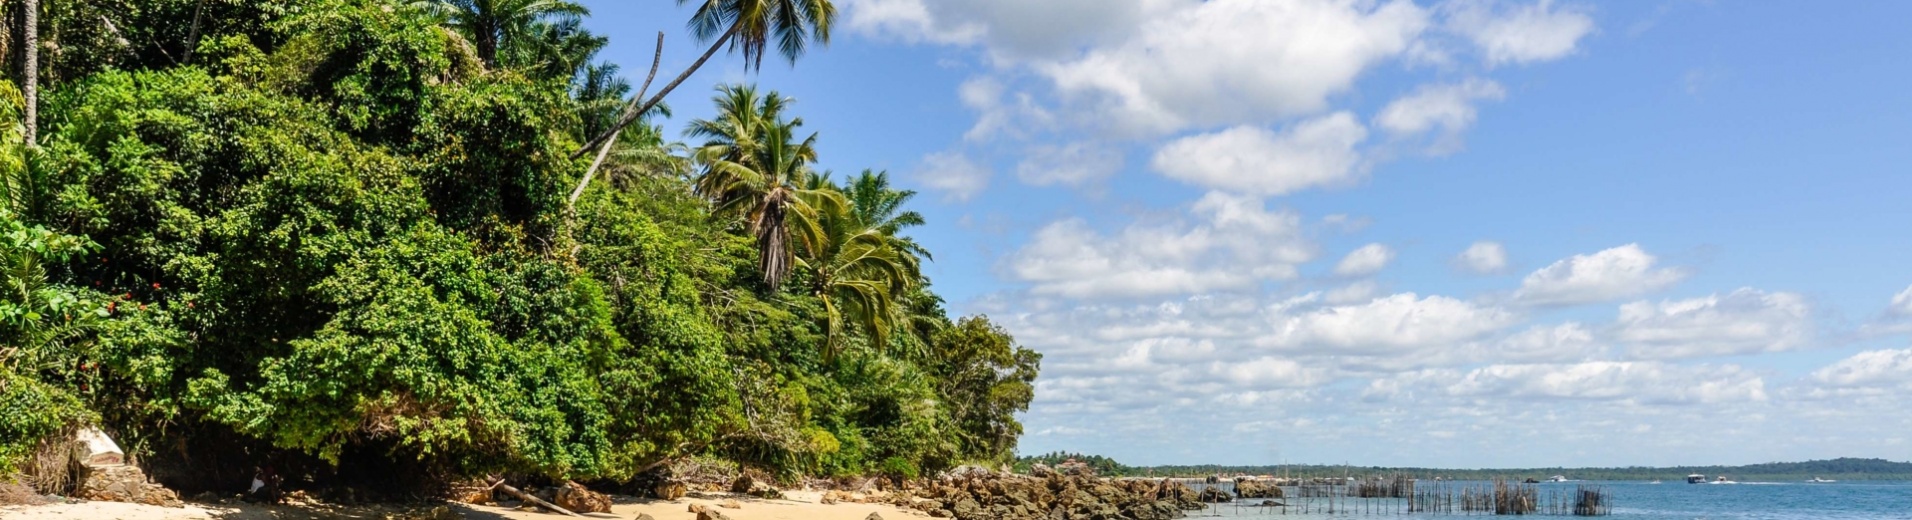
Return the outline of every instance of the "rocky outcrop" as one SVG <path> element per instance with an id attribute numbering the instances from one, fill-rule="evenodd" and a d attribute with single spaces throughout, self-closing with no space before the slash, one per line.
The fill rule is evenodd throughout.
<path id="1" fill-rule="evenodd" d="M 1172 481 L 1147 479 L 1105 479 L 1057 474 L 1042 478 L 961 468 L 925 483 L 898 504 L 922 511 L 935 518 L 953 518 L 957 520 L 1165 520 L 1183 517 L 1185 511 L 1203 508 L 1188 488 Z"/>
<path id="2" fill-rule="evenodd" d="M 574 482 L 568 482 L 556 490 L 553 502 L 559 506 L 571 511 L 579 513 L 610 513 L 612 502 L 608 495 L 590 490 L 581 485 Z"/>
<path id="3" fill-rule="evenodd" d="M 672 481 L 664 481 L 657 484 L 653 490 L 655 497 L 663 500 L 672 501 L 678 500 L 682 498 L 686 495 L 688 490 L 686 485 L 682 482 Z"/>
<path id="4" fill-rule="evenodd" d="M 729 490 L 734 493 L 745 494 L 765 499 L 779 499 L 784 498 L 783 493 L 778 489 L 745 473 L 732 482 Z"/>
<path id="5" fill-rule="evenodd" d="M 1198 502 L 1211 503 L 1220 503 L 1231 502 L 1234 497 L 1230 492 L 1225 491 L 1218 487 L 1205 487 L 1197 496 Z"/>
<path id="6" fill-rule="evenodd" d="M 79 491 L 79 497 L 88 500 L 137 503 L 156 506 L 177 507 L 183 505 L 175 492 L 150 481 L 137 466 L 126 465 L 87 466 Z"/>
<path id="7" fill-rule="evenodd" d="M 1235 495 L 1239 498 L 1247 499 L 1252 498 L 1262 499 L 1271 498 L 1285 498 L 1284 493 L 1281 488 L 1273 484 L 1250 478 L 1237 478 L 1235 482 Z"/>

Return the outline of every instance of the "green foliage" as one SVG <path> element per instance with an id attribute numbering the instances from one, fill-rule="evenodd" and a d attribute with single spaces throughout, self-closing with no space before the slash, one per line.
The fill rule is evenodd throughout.
<path id="1" fill-rule="evenodd" d="M 1144 474 L 1145 469 L 1126 466 L 1109 457 L 1057 451 L 1040 455 L 1015 458 L 1014 468 L 1016 472 L 1028 473 L 1034 465 L 1038 463 L 1055 467 L 1071 460 L 1087 465 L 1095 471 L 1097 475 L 1108 476 L 1128 476 Z"/>
<path id="2" fill-rule="evenodd" d="M 587 163 L 566 158 L 581 137 L 608 127 L 629 91 L 610 64 L 591 64 L 604 39 L 582 30 L 564 2 L 442 2 L 423 10 L 380 0 L 303 0 L 278 2 L 85 0 L 61 5 L 60 24 L 104 14 L 126 34 L 164 38 L 118 48 L 97 39 L 72 39 L 99 67 L 70 62 L 47 96 L 41 148 L 31 151 L 17 138 L 18 100 L 0 87 L 0 165 L 7 177 L 0 214 L 0 413 L 0 466 L 43 436 L 81 422 L 99 422 L 150 464 L 200 464 L 217 476 L 280 463 L 307 478 L 407 470 L 441 478 L 503 473 L 627 481 L 672 459 L 717 457 L 791 476 L 877 474 L 907 479 L 966 461 L 1005 460 L 1012 453 L 1040 359 L 982 317 L 952 323 L 919 269 L 930 253 L 900 232 L 925 223 L 884 175 L 866 172 L 839 187 L 812 170 L 819 137 L 799 138 L 782 97 L 731 86 L 721 118 L 699 124 L 707 143 L 694 155 L 647 124 L 625 131 L 605 169 L 610 179 L 569 207 L 564 197 Z M 765 32 L 780 38 L 827 38 L 829 2 L 759 4 L 812 18 Z M 496 37 L 495 55 L 472 50 L 485 33 Z M 194 450 L 232 447 L 211 458 Z"/>

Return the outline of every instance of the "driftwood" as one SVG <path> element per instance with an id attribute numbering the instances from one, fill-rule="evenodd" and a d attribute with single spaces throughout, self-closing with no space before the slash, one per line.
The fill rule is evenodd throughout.
<path id="1" fill-rule="evenodd" d="M 505 484 L 501 478 L 492 484 L 494 488 L 525 501 L 567 516 L 578 517 L 583 516 L 559 506 L 525 493 L 515 487 Z"/>

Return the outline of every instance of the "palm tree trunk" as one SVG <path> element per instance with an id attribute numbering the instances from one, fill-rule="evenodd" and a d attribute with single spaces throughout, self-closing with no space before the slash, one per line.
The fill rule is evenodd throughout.
<path id="1" fill-rule="evenodd" d="M 682 83 L 703 65 L 739 31 L 739 27 L 734 25 L 722 37 L 718 38 L 708 50 L 676 78 L 637 109 L 626 111 L 617 123 L 573 153 L 570 158 L 574 160 L 611 139 L 612 135 L 630 124 L 657 105 L 667 95 Z"/>
<path id="2" fill-rule="evenodd" d="M 195 15 L 193 19 L 186 44 L 187 46 L 184 56 L 184 62 L 190 64 L 197 46 L 203 14 L 205 0 L 200 0 L 195 9 Z"/>
<path id="3" fill-rule="evenodd" d="M 578 185 L 571 194 L 568 201 L 568 206 L 574 206 L 606 158 L 621 132 L 621 128 L 613 128 L 610 139 L 603 142 L 600 146 L 596 157 L 581 179 Z M 633 102 L 641 98 L 647 93 L 661 62 L 661 54 L 665 33 L 659 31 L 653 63 L 648 76 L 637 95 L 633 97 Z"/>
<path id="4" fill-rule="evenodd" d="M 23 74 L 24 78 L 23 92 L 25 103 L 25 138 L 27 146 L 32 147 L 37 146 L 37 132 L 39 65 L 39 0 L 24 0 L 24 40 L 23 45 L 25 53 Z"/>

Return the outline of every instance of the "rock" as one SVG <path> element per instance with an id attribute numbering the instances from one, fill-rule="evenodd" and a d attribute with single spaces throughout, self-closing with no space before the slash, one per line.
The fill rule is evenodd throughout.
<path id="1" fill-rule="evenodd" d="M 656 498 L 669 501 L 675 501 L 684 497 L 688 490 L 685 484 L 681 482 L 667 481 L 658 484 L 653 490 Z"/>
<path id="2" fill-rule="evenodd" d="M 453 486 L 451 497 L 452 501 L 470 504 L 483 505 L 494 503 L 493 490 L 488 486 L 481 483 L 468 483 L 460 485 Z"/>
<path id="3" fill-rule="evenodd" d="M 1047 465 L 1042 463 L 1034 463 L 1031 468 L 1030 475 L 1041 478 L 1049 478 L 1057 475 L 1057 473 L 1054 469 Z"/>
<path id="4" fill-rule="evenodd" d="M 741 509 L 741 503 L 734 499 L 726 499 L 718 504 L 721 507 L 731 509 Z"/>
<path id="5" fill-rule="evenodd" d="M 827 494 L 820 498 L 819 503 L 826 505 L 833 505 L 837 503 L 837 500 L 833 497 Z"/>
<path id="6" fill-rule="evenodd" d="M 704 506 L 696 503 L 691 503 L 688 508 L 688 512 L 695 514 L 702 513 L 708 509 Z"/>
<path id="7" fill-rule="evenodd" d="M 170 507 L 179 507 L 183 506 L 175 492 L 157 484 L 150 482 L 138 467 L 127 465 L 86 467 L 78 494 L 80 498 L 90 500 L 134 503 Z"/>
<path id="8" fill-rule="evenodd" d="M 1080 462 L 1070 459 L 1058 465 L 1056 470 L 1064 475 L 1086 477 L 1093 477 L 1096 473 L 1092 466 L 1086 463 Z"/>
<path id="9" fill-rule="evenodd" d="M 633 520 L 657 520 L 650 515 L 641 513 Z"/>
<path id="10" fill-rule="evenodd" d="M 747 493 L 752 490 L 756 483 L 755 479 L 746 473 L 737 477 L 732 483 L 729 490 L 734 493 Z"/>
<path id="11" fill-rule="evenodd" d="M 731 485 L 729 490 L 733 493 L 746 494 L 765 499 L 780 499 L 785 497 L 782 492 L 769 484 L 755 479 L 747 474 L 738 477 Z"/>
<path id="12" fill-rule="evenodd" d="M 719 511 L 709 509 L 697 512 L 696 520 L 729 520 L 731 519 Z"/>
<path id="13" fill-rule="evenodd" d="M 74 439 L 80 444 L 84 451 L 82 463 L 88 466 L 111 466 L 124 464 L 125 454 L 115 442 L 104 432 L 96 428 L 87 428 L 77 432 Z"/>
<path id="14" fill-rule="evenodd" d="M 1197 496 L 1197 501 L 1208 503 L 1222 503 L 1231 502 L 1233 498 L 1232 494 L 1222 490 L 1218 487 L 1207 487 L 1200 492 Z"/>
<path id="15" fill-rule="evenodd" d="M 928 513 L 931 518 L 952 518 L 952 513 L 945 509 L 935 509 Z"/>
<path id="16" fill-rule="evenodd" d="M 877 513 L 872 511 L 864 520 L 885 520 Z"/>
<path id="17" fill-rule="evenodd" d="M 592 491 L 577 483 L 568 481 L 556 490 L 553 502 L 563 508 L 579 513 L 607 513 L 611 511 L 611 500 L 608 495 Z"/>
<path id="18" fill-rule="evenodd" d="M 962 520 L 980 520 L 984 518 L 985 513 L 982 507 L 974 500 L 967 498 L 963 498 L 955 503 L 951 508 L 951 510 L 955 517 Z"/>
<path id="19" fill-rule="evenodd" d="M 1258 480 L 1250 478 L 1237 478 L 1235 482 L 1235 493 L 1238 498 L 1284 498 L 1284 493 L 1280 487 L 1264 483 Z"/>

